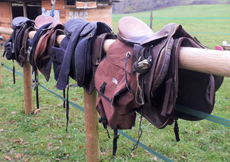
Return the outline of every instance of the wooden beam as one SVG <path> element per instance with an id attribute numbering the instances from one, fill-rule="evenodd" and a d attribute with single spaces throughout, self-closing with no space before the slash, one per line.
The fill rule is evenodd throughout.
<path id="1" fill-rule="evenodd" d="M 10 13 L 10 18 L 11 20 L 10 25 L 13 19 L 12 10 L 12 2 L 9 1 Z"/>
<path id="2" fill-rule="evenodd" d="M 223 51 L 207 49 L 203 49 L 187 47 L 182 47 L 180 51 L 179 58 L 179 67 L 184 69 L 196 71 L 206 73 L 218 75 L 223 76 L 230 77 L 230 63 L 229 65 L 230 59 L 230 51 Z M 108 51 L 109 46 L 116 40 L 111 39 L 105 41 L 104 46 L 104 51 Z M 8 34 L 12 33 L 12 29 L 8 28 L 0 27 L 0 33 L 7 34 Z M 65 35 L 59 35 L 57 38 L 57 42 L 60 44 Z M 34 31 L 29 33 L 29 37 L 33 39 L 33 35 L 37 32 Z"/>
<path id="3" fill-rule="evenodd" d="M 23 2 L 23 13 L 24 17 L 27 17 L 27 7 L 26 2 Z"/>
<path id="4" fill-rule="evenodd" d="M 32 70 L 30 63 L 27 61 L 26 60 L 23 66 L 23 72 L 24 88 L 24 96 L 25 110 L 25 114 L 31 114 L 33 111 L 33 93 L 31 85 L 32 87 L 32 72 L 31 68 Z"/>

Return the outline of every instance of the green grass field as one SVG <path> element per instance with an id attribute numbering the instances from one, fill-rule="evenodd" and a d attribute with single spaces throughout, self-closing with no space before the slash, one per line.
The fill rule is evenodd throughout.
<path id="1" fill-rule="evenodd" d="M 39 87 L 39 93 L 40 107 L 46 107 L 50 110 L 43 110 L 39 113 L 34 115 L 24 115 L 23 78 L 16 74 L 16 84 L 12 85 L 12 73 L 4 67 L 2 67 L 2 86 L 0 89 L 0 161 L 7 161 L 11 159 L 13 161 L 45 161 L 86 161 L 86 152 L 84 120 L 84 113 L 70 105 L 70 117 L 68 133 L 65 132 L 65 123 L 66 125 L 65 110 L 62 106 L 62 100 Z M 160 130 L 153 126 L 144 119 L 142 125 L 143 133 L 141 142 L 163 155 L 172 160 L 180 162 L 184 161 L 205 162 L 229 161 L 230 155 L 230 128 L 205 120 L 194 122 L 179 120 L 180 134 L 181 141 L 176 143 L 173 130 L 173 126 L 168 126 L 164 129 Z M 210 48 L 214 48 L 217 45 L 221 45 L 223 40 L 230 42 L 230 34 L 209 34 L 212 33 L 229 33 L 230 27 L 230 5 L 200 5 L 198 6 L 182 6 L 153 11 L 154 20 L 153 21 L 153 30 L 157 31 L 167 24 L 172 22 L 180 24 L 192 35 L 197 37 L 202 43 Z M 107 134 L 102 125 L 99 124 L 100 143 L 101 155 L 101 161 L 105 162 L 132 161 L 141 161 L 145 162 L 154 161 L 163 161 L 139 147 L 133 153 L 131 150 L 134 144 L 130 141 L 121 135 L 118 141 L 118 149 L 116 158 L 112 156 L 112 139 L 108 139 Z M 212 114 L 223 118 L 230 119 L 230 79 L 226 77 L 224 83 L 216 94 L 216 104 Z M 70 89 L 70 101 L 71 101 L 83 107 L 83 89 L 78 87 Z M 55 86 L 56 82 L 51 74 L 51 80 L 47 83 L 41 74 L 40 81 L 42 85 L 60 95 L 62 95 L 62 91 L 58 91 Z M 149 25 L 149 20 L 150 12 L 144 12 L 140 13 L 127 14 L 138 17 Z M 138 127 L 139 115 L 136 120 L 136 125 L 134 129 L 124 131 L 128 134 L 137 139 L 138 135 Z M 117 23 L 120 17 L 126 15 L 113 15 L 113 24 L 114 32 L 117 33 Z M 12 62 L 2 58 L 2 62 L 8 66 L 12 67 Z M 22 72 L 21 67 L 17 65 L 15 70 Z M 36 105 L 34 92 L 34 109 Z M 111 135 L 113 134 L 112 130 L 109 130 Z M 206 19 L 208 18 L 217 18 L 215 19 Z M 197 32 L 206 32 L 202 34 Z M 164 16 L 171 19 L 163 18 Z M 196 19 L 200 17 L 204 19 Z"/>

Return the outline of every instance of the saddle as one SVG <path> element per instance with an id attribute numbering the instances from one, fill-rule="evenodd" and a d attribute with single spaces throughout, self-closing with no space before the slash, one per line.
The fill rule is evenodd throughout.
<path id="1" fill-rule="evenodd" d="M 179 118 L 192 121 L 202 120 L 201 118 L 178 111 L 175 107 L 179 105 L 210 114 L 213 109 L 215 101 L 215 93 L 221 85 L 223 81 L 223 77 L 182 69 L 178 68 L 179 51 L 181 47 L 206 48 L 199 41 L 188 34 L 180 25 L 173 23 L 168 24 L 158 32 L 154 33 L 150 30 L 148 26 L 136 18 L 128 16 L 120 19 L 118 23 L 118 40 L 109 47 L 106 58 L 100 63 L 96 71 L 95 78 L 95 82 L 96 88 L 99 94 L 96 107 L 101 117 L 100 120 L 106 130 L 108 126 L 114 130 L 114 155 L 116 152 L 116 143 L 118 136 L 117 129 L 131 129 L 135 122 L 135 112 L 138 112 L 141 116 L 146 118 L 151 124 L 160 129 L 164 128 L 168 125 L 175 123 L 174 130 L 177 142 L 180 140 L 177 120 Z"/>
<path id="2" fill-rule="evenodd" d="M 4 46 L 5 48 L 3 55 L 4 57 L 5 55 L 8 60 L 12 60 L 13 62 L 13 81 L 15 85 L 15 70 L 14 61 L 15 59 L 22 68 L 24 64 L 27 59 L 27 55 L 28 41 L 28 36 L 29 32 L 34 30 L 34 22 L 25 17 L 17 17 L 13 19 L 12 24 L 13 33 L 11 35 Z"/>
<path id="3" fill-rule="evenodd" d="M 65 36 L 69 38 L 69 40 L 71 36 L 74 31 L 77 27 L 81 26 L 81 24 L 83 24 L 87 23 L 87 21 L 83 19 L 79 18 L 72 18 L 68 20 L 65 24 L 64 32 Z"/>
<path id="4" fill-rule="evenodd" d="M 5 46 L 6 55 L 7 59 L 12 60 L 16 60 L 22 68 L 22 65 L 23 67 L 25 61 L 27 58 L 27 52 L 26 50 L 28 46 L 28 42 L 27 41 L 29 32 L 34 30 L 34 21 L 27 19 L 29 18 L 23 17 L 17 17 L 13 19 L 12 24 L 11 26 L 14 31 L 13 32 L 11 35 L 10 39 L 8 40 Z"/>
<path id="5" fill-rule="evenodd" d="M 151 42 L 154 43 L 154 41 L 165 38 L 168 36 L 168 29 L 164 28 L 164 29 L 158 32 L 154 33 L 153 32 L 145 23 L 138 19 L 134 17 L 130 16 L 126 16 L 122 18 L 121 18 L 118 23 L 118 28 L 119 32 L 118 32 L 117 36 L 119 40 L 125 43 L 132 44 L 136 44 L 143 45 L 147 43 L 150 44 Z"/>
<path id="6" fill-rule="evenodd" d="M 32 41 L 31 46 L 32 47 L 30 55 L 30 59 L 31 65 L 32 65 L 34 70 L 33 71 L 37 69 L 38 68 L 40 72 L 44 75 L 47 81 L 49 80 L 51 69 L 50 51 L 52 47 L 52 46 L 56 44 L 56 37 L 59 35 L 64 33 L 64 26 L 60 23 L 53 20 L 56 20 L 51 17 L 43 15 L 39 15 L 35 20 L 35 26 L 40 27 L 36 33 Z M 50 19 L 55 22 L 51 22 L 47 23 Z M 44 20 L 44 23 L 42 27 L 41 24 L 42 26 L 42 21 L 40 20 Z"/>
<path id="7" fill-rule="evenodd" d="M 104 33 L 112 33 L 112 31 L 108 25 L 102 22 L 88 22 L 79 18 L 74 18 L 76 19 L 71 20 L 71 23 L 67 22 L 65 26 L 66 31 L 65 34 L 70 35 L 69 33 L 72 33 L 69 40 L 69 43 L 66 50 L 64 57 L 59 75 L 57 82 L 57 87 L 59 90 L 63 90 L 68 84 L 69 80 L 69 76 L 75 80 L 77 81 L 78 86 L 83 87 L 88 94 L 92 93 L 92 92 L 94 88 L 89 88 L 93 86 L 88 86 L 93 83 L 91 82 L 93 77 L 92 70 L 92 46 L 96 36 L 100 35 Z M 74 24 L 75 28 L 71 27 L 69 27 L 73 25 L 71 24 Z"/>
<path id="8" fill-rule="evenodd" d="M 181 46 L 199 48 L 206 48 L 197 39 L 192 37 L 183 29 L 181 25 L 171 23 L 165 26 L 163 29 L 156 33 L 151 34 L 150 31 L 148 36 L 141 30 L 148 31 L 147 27 L 137 19 L 133 17 L 125 17 L 119 20 L 118 27 L 119 31 L 118 34 L 118 38 L 125 43 L 138 44 L 144 48 L 140 50 L 139 57 L 146 55 L 145 49 L 150 45 L 153 46 L 152 51 L 152 61 L 157 60 L 157 64 L 153 62 L 151 67 L 148 71 L 138 78 L 140 88 L 143 92 L 144 103 L 142 107 L 143 116 L 147 118 L 150 122 L 158 128 L 163 128 L 169 124 L 172 124 L 175 119 L 180 118 L 187 120 L 201 120 L 200 118 L 192 116 L 188 114 L 182 113 L 175 111 L 175 104 L 186 106 L 196 110 L 210 114 L 213 110 L 215 98 L 215 93 L 223 82 L 223 77 L 181 69 L 178 70 L 178 66 L 179 50 Z M 135 32 L 140 31 L 139 33 L 134 33 L 131 28 L 135 25 Z"/>

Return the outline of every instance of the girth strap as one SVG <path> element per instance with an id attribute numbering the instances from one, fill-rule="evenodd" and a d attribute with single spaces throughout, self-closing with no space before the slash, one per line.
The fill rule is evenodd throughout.
<path id="1" fill-rule="evenodd" d="M 30 87 L 34 88 L 34 89 L 36 92 L 36 106 L 38 110 L 39 108 L 39 98 L 38 85 L 40 84 L 39 81 L 38 74 L 37 70 L 35 71 L 34 72 L 34 82 L 33 80 L 34 84 Z"/>
<path id="2" fill-rule="evenodd" d="M 119 138 L 118 129 L 117 127 L 119 126 L 115 125 L 114 124 L 113 130 L 114 128 L 114 132 L 113 145 L 113 156 L 116 156 L 117 148 L 117 139 Z"/>
<path id="3" fill-rule="evenodd" d="M 15 84 L 15 69 L 14 60 L 12 60 L 13 62 L 13 84 Z"/>
<path id="4" fill-rule="evenodd" d="M 67 121 L 66 126 L 66 132 L 68 132 L 67 127 L 68 129 L 69 115 L 69 93 L 68 95 L 69 91 L 69 84 L 67 87 L 67 93 L 66 106 L 66 117 Z"/>
<path id="5" fill-rule="evenodd" d="M 177 120 L 175 120 L 174 129 L 175 136 L 178 143 L 180 141 L 179 134 L 179 129 Z"/>

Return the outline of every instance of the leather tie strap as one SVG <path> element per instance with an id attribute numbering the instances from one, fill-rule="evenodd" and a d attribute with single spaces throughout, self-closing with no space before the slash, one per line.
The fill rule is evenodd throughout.
<path id="1" fill-rule="evenodd" d="M 117 125 L 114 125 L 113 130 L 114 128 L 114 133 L 113 146 L 113 156 L 116 156 L 117 148 L 117 140 L 119 137 Z"/>
<path id="2" fill-rule="evenodd" d="M 174 129 L 175 136 L 178 143 L 180 141 L 179 134 L 179 129 L 177 120 L 175 120 Z"/>

